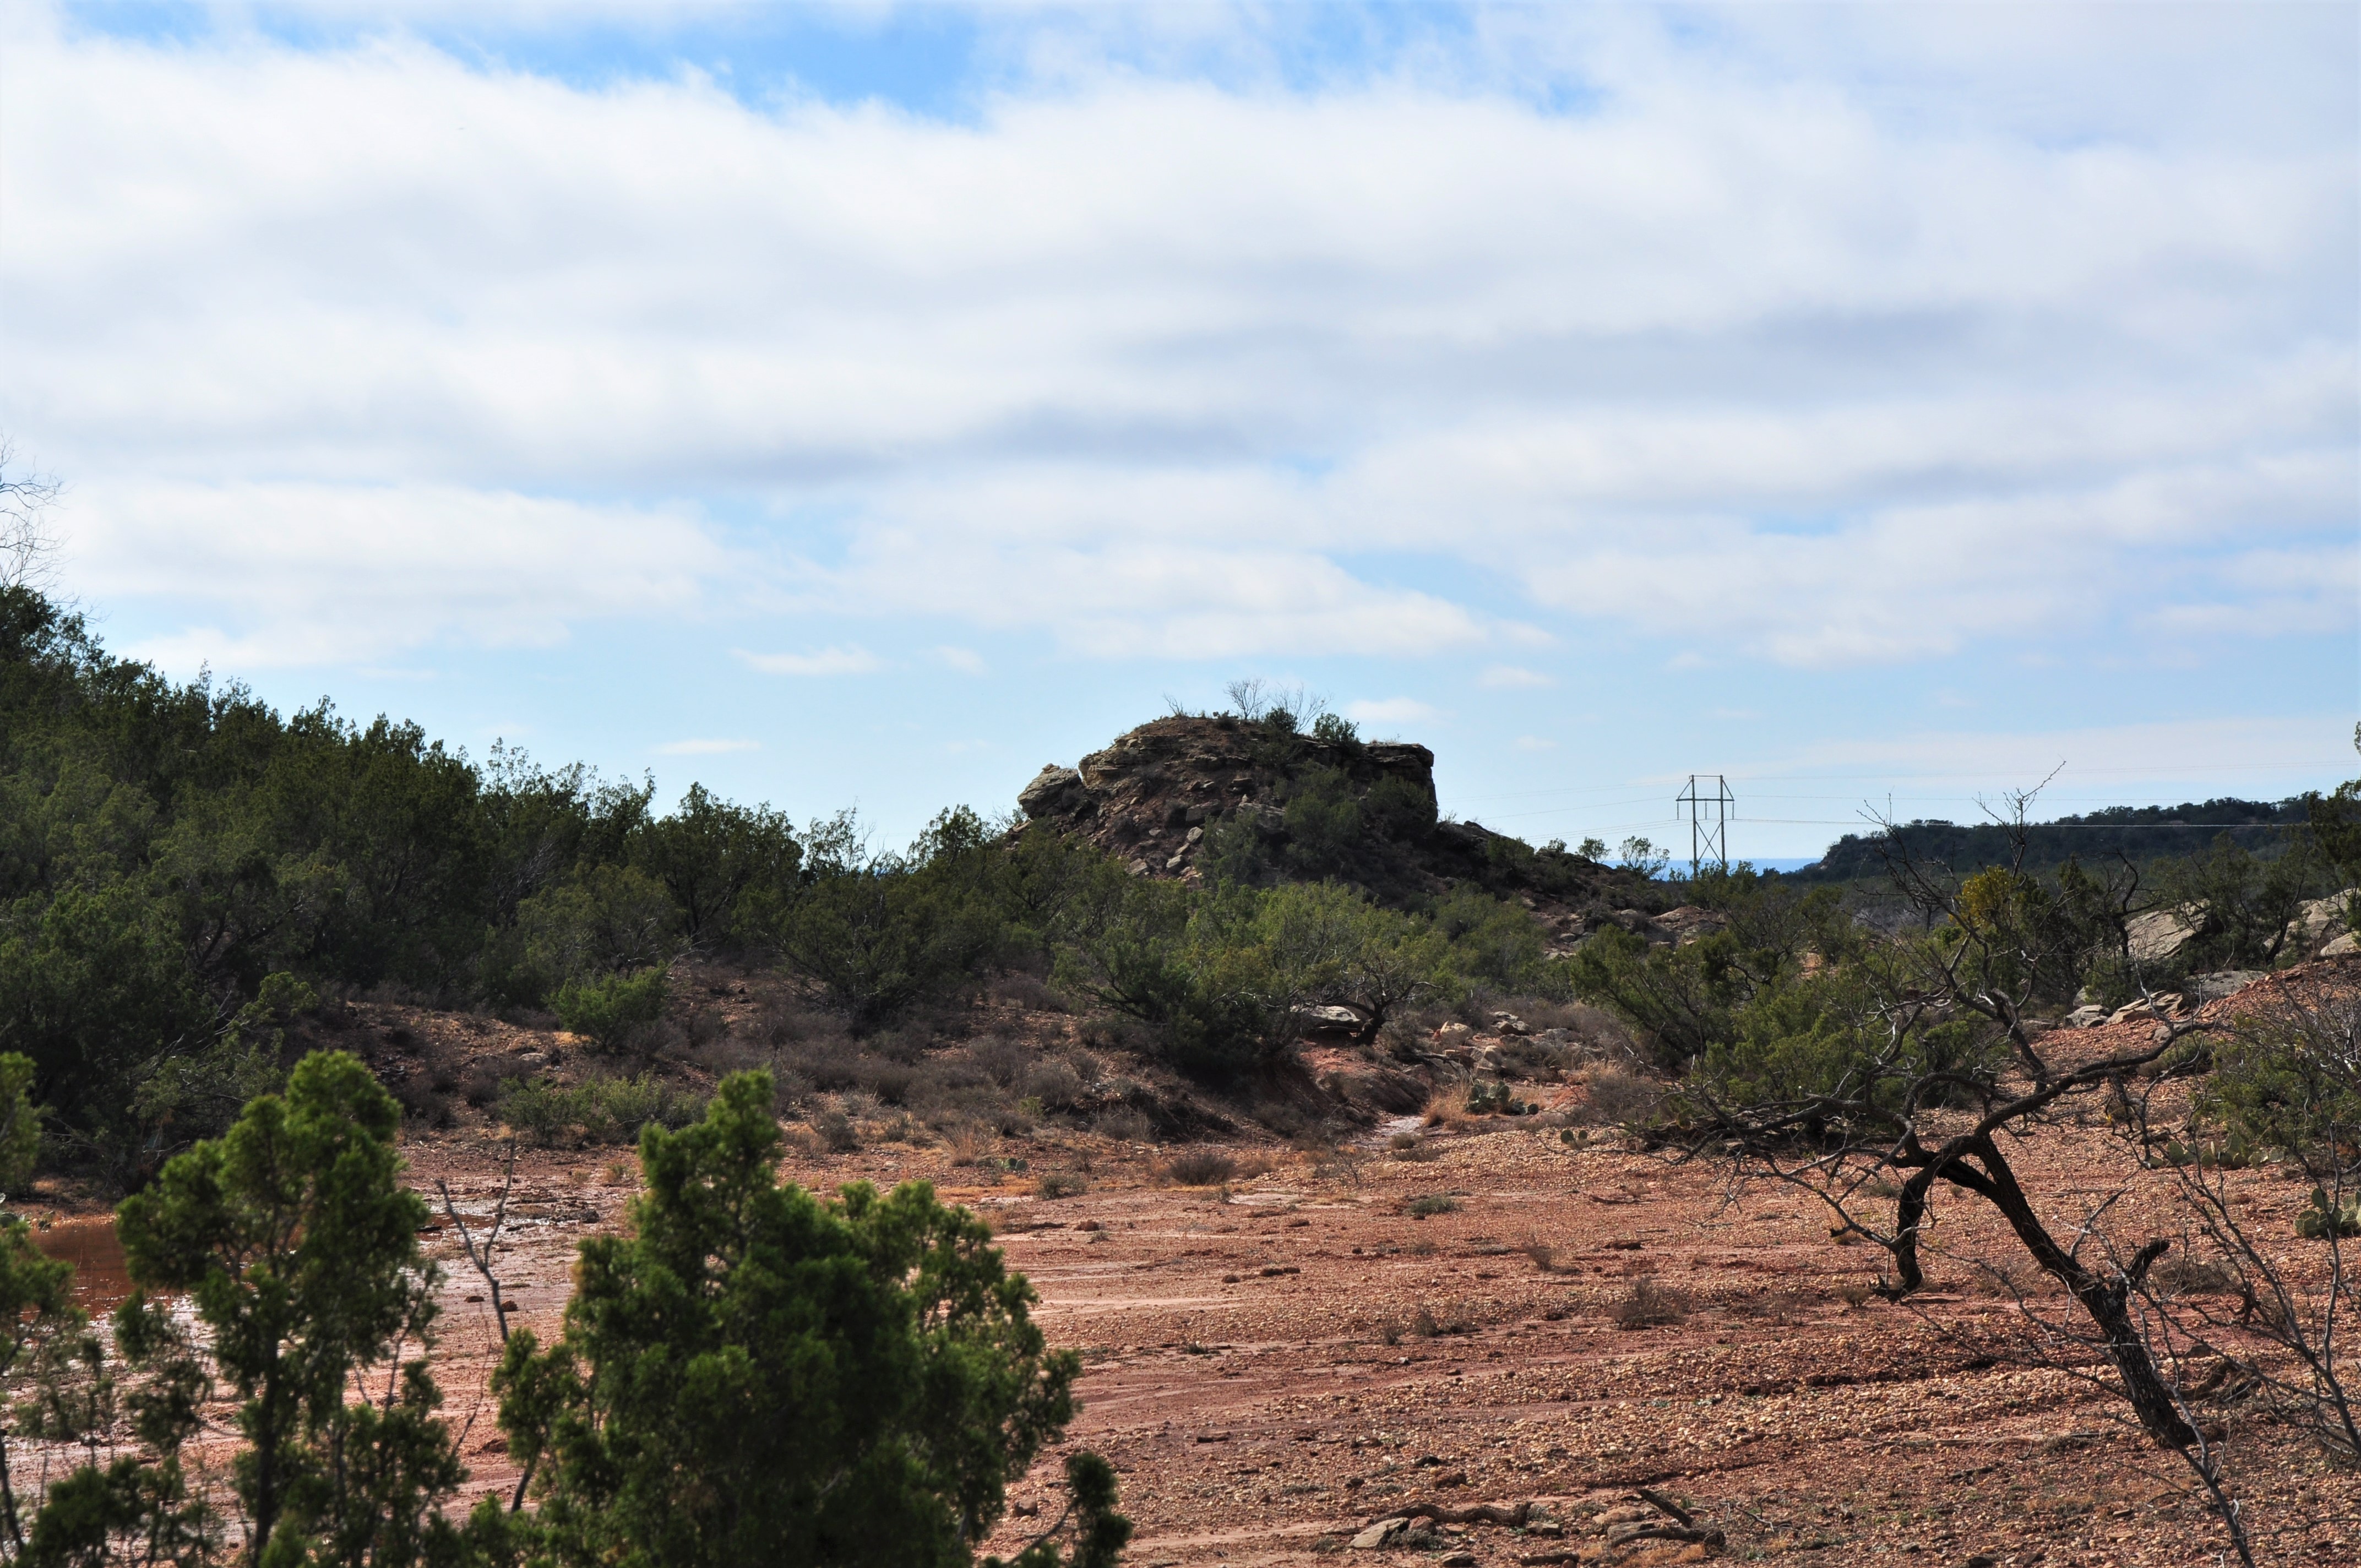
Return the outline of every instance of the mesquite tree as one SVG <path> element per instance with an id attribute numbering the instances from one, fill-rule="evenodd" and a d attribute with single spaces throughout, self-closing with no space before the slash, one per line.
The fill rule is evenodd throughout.
<path id="1" fill-rule="evenodd" d="M 1985 1204 L 2002 1219 L 2023 1255 L 2066 1293 L 2085 1325 L 2081 1342 L 2103 1355 L 2113 1387 L 2153 1441 L 2183 1457 L 2210 1494 L 2243 1559 L 2248 1551 L 2237 1508 L 2224 1487 L 2218 1452 L 2156 1352 L 2154 1319 L 2141 1309 L 2150 1271 L 2173 1244 L 2159 1234 L 2125 1247 L 2092 1246 L 2089 1223 L 2061 1226 L 2019 1178 L 2009 1149 L 2041 1126 L 2123 1106 L 2127 1084 L 2194 1077 L 2209 1064 L 2200 1039 L 2213 1025 L 2158 1015 L 2136 1043 L 2082 1049 L 2080 1031 L 2050 1031 L 2035 1014 L 2070 992 L 2097 948 L 2130 963 L 2125 929 L 2138 883 L 2128 873 L 2105 881 L 2072 868 L 2048 883 L 2023 871 L 2020 861 L 1960 879 L 1909 860 L 1897 833 L 1887 839 L 1893 880 L 1921 913 L 1921 934 L 1858 945 L 1841 959 L 1758 988 L 1730 1010 L 1673 1096 L 1657 1134 L 1696 1157 L 1723 1158 L 1810 1190 L 1830 1208 L 1839 1237 L 1876 1245 L 1891 1262 L 1879 1293 L 1904 1301 L 1927 1283 L 1921 1251 L 1944 1197 Z"/>

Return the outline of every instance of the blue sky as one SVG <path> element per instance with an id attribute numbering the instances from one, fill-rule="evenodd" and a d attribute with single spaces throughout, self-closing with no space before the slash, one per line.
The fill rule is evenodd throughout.
<path id="1" fill-rule="evenodd" d="M 1302 683 L 1364 725 L 1433 746 L 1445 807 L 1531 838 L 1672 834 L 1671 794 L 1693 769 L 1728 773 L 1741 802 L 1734 853 L 1806 855 L 1874 807 L 1956 817 L 2057 769 L 2055 808 L 2287 792 L 2349 777 L 2361 701 L 2356 14 L 2350 6 L 826 5 L 318 3 L 17 5 L 0 30 L 0 423 L 24 461 L 67 482 L 62 580 L 122 649 L 247 682 L 272 700 L 410 716 L 479 754 L 494 740 L 818 813 L 855 802 L 894 839 L 952 801 L 1004 808 L 1031 773 L 1242 675 Z"/>

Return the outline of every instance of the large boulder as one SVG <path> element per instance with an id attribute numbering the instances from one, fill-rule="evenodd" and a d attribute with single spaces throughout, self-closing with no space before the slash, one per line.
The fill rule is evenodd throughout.
<path id="1" fill-rule="evenodd" d="M 2325 942 L 2345 931 L 2348 903 L 2361 894 L 2361 889 L 2349 888 L 2330 896 L 2303 903 L 2285 929 L 2285 946 L 2291 951 L 2310 953 Z"/>
<path id="2" fill-rule="evenodd" d="M 1083 789 L 1082 775 L 1075 769 L 1051 764 L 1045 767 L 1018 795 L 1017 804 L 1028 818 L 1040 818 L 1060 811 L 1070 799 Z"/>
<path id="3" fill-rule="evenodd" d="M 2154 910 L 2131 917 L 2125 927 L 2130 959 L 2142 965 L 2167 964 L 2204 930 L 2205 905 L 2197 902 L 2170 908 Z"/>

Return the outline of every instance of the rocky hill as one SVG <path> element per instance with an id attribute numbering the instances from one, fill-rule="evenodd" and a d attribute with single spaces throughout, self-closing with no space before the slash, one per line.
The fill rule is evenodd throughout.
<path id="1" fill-rule="evenodd" d="M 1600 922 L 1631 923 L 1666 906 L 1666 889 L 1630 871 L 1604 866 L 1554 847 L 1540 850 L 1477 824 L 1437 817 L 1431 750 L 1420 744 L 1316 736 L 1231 716 L 1175 716 L 1140 726 L 1071 766 L 1048 765 L 1018 795 L 1025 816 L 1078 836 L 1125 860 L 1136 875 L 1200 880 L 1215 868 L 1255 880 L 1322 877 L 1355 883 L 1390 905 L 1417 907 L 1465 885 L 1521 901 L 1559 937 L 1570 939 Z"/>

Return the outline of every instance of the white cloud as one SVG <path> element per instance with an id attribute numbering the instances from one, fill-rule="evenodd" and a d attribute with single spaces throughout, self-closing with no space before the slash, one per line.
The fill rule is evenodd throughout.
<path id="1" fill-rule="evenodd" d="M 973 650 L 959 646 L 944 645 L 936 650 L 936 655 L 944 665 L 966 674 L 981 674 L 986 672 L 986 663 L 981 655 Z"/>
<path id="2" fill-rule="evenodd" d="M 2183 789 L 2192 798 L 2232 795 L 2273 796 L 2350 776 L 2355 770 L 2353 721 L 2349 716 L 2320 714 L 2277 717 L 2209 718 L 2047 730 L 1933 730 L 1883 738 L 1819 742 L 1748 770 L 1748 778 L 1850 777 L 1837 769 L 1867 769 L 1877 778 L 1941 780 L 1993 792 L 2034 786 L 2057 771 L 2051 793 L 2119 801 L 2146 789 Z M 1743 791 L 1748 781 L 1732 775 L 1733 787 Z"/>
<path id="3" fill-rule="evenodd" d="M 655 754 L 668 756 L 697 756 L 724 754 L 761 750 L 761 742 L 750 740 L 707 739 L 694 739 L 664 743 L 654 748 Z"/>
<path id="4" fill-rule="evenodd" d="M 741 650 L 735 651 L 737 657 L 750 667 L 764 674 L 800 676 L 820 676 L 872 673 L 884 667 L 881 660 L 864 649 L 851 645 L 836 645 L 807 653 L 758 653 Z"/>
<path id="5" fill-rule="evenodd" d="M 1486 668 L 1478 677 L 1478 685 L 1490 689 L 1533 689 L 1552 686 L 1556 684 L 1554 678 L 1544 674 L 1516 666 L 1498 664 Z"/>
<path id="6" fill-rule="evenodd" d="M 1344 715 L 1358 724 L 1400 724 L 1431 721 L 1441 717 L 1439 710 L 1423 702 L 1410 697 L 1397 697 L 1389 699 L 1355 701 L 1345 705 Z"/>
<path id="7" fill-rule="evenodd" d="M 581 620 L 693 612 L 730 562 L 726 552 L 697 521 L 684 515 L 434 484 L 335 485 L 315 482 L 98 482 L 76 486 L 68 515 L 74 586 L 102 599 L 196 602 L 224 619 L 139 642 L 130 651 L 181 671 L 207 661 L 225 669 L 365 662 L 423 644 L 484 647 L 555 646 Z"/>
<path id="8" fill-rule="evenodd" d="M 126 43 L 23 6 L 0 24 L 13 70 L 0 113 L 0 181 L 11 193 L 0 421 L 70 476 L 161 494 L 369 495 L 319 510 L 292 575 L 270 568 L 201 505 L 80 525 L 81 590 L 176 593 L 189 626 L 153 649 L 268 663 L 372 656 L 436 640 L 549 641 L 588 615 L 688 612 L 710 588 L 719 548 L 682 513 L 549 497 L 752 497 L 796 567 L 774 583 L 735 566 L 728 580 L 849 612 L 1040 631 L 1098 657 L 1401 654 L 1539 641 L 1531 609 L 1461 586 L 1489 573 L 1545 611 L 1807 667 L 1908 661 L 2102 627 L 2154 641 L 2319 632 L 2353 624 L 2356 182 L 2351 75 L 2319 65 L 2354 26 L 2281 8 L 2203 21 L 2111 6 L 2062 21 L 1915 6 L 1846 20 L 1723 12 L 1702 48 L 1683 27 L 1622 8 L 1482 13 L 1463 52 L 1304 91 L 1164 79 L 1091 52 L 1164 41 L 1248 62 L 1266 18 L 1249 7 L 1176 23 L 1023 15 L 1049 76 L 982 95 L 968 124 L 791 94 L 752 107 L 692 71 L 580 87 L 390 32 L 347 47 L 299 50 L 238 27 L 192 43 Z M 587 561 L 544 557 L 545 583 L 497 559 L 482 584 L 433 518 L 537 506 L 602 521 Z M 536 0 L 518 27 L 609 16 L 608 0 Z M 319 579 L 340 572 L 396 591 L 336 614 Z M 400 22 L 402 13 L 323 0 L 325 16 Z M 1567 82 L 1583 88 L 1580 114 L 1535 106 Z M 434 570 L 456 579 L 449 608 L 415 586 Z"/>

